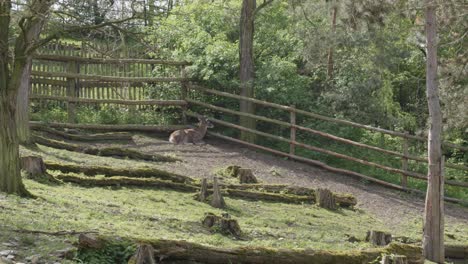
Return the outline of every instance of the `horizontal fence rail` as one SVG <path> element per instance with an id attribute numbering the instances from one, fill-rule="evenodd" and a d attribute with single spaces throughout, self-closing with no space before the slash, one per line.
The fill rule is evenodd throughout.
<path id="1" fill-rule="evenodd" d="M 84 98 L 68 97 L 58 96 L 36 95 L 32 95 L 29 99 L 40 99 L 55 100 L 65 102 L 81 103 L 92 104 L 106 104 L 129 105 L 146 105 L 169 106 L 179 106 L 179 107 L 187 105 L 187 102 L 183 100 L 130 100 L 108 99 L 92 99 Z"/>
<path id="2" fill-rule="evenodd" d="M 355 123 L 348 121 L 326 117 L 289 106 L 285 106 L 256 99 L 241 96 L 202 87 L 195 85 L 189 85 L 187 89 L 233 99 L 249 101 L 257 104 L 283 110 L 290 113 L 290 122 L 283 121 L 213 105 L 186 97 L 187 102 L 192 105 L 198 106 L 215 111 L 234 115 L 247 117 L 288 128 L 291 130 L 289 138 L 274 135 L 253 129 L 247 128 L 228 122 L 213 118 L 209 118 L 213 123 L 258 135 L 267 138 L 290 144 L 290 153 L 286 155 L 287 153 L 246 142 L 221 135 L 216 133 L 211 133 L 217 137 L 227 139 L 235 142 L 239 141 L 246 145 L 255 145 L 254 147 L 276 154 L 280 153 L 284 156 L 292 155 L 297 160 L 306 160 L 311 163 L 309 159 L 295 155 L 295 147 L 299 147 L 316 152 L 351 161 L 364 165 L 384 170 L 393 173 L 401 174 L 401 185 L 397 185 L 400 189 L 409 190 L 407 186 L 407 177 L 414 178 L 420 180 L 427 181 L 426 175 L 408 170 L 408 160 L 426 163 L 428 162 L 426 157 L 422 157 L 410 155 L 408 151 L 408 139 L 412 139 L 420 141 L 426 141 L 424 138 L 403 133 L 391 131 Z M 386 134 L 402 138 L 403 142 L 403 153 L 365 144 L 306 127 L 296 124 L 296 114 L 300 114 L 321 120 L 344 124 L 372 131 Z M 365 160 L 299 142 L 296 139 L 296 131 L 302 131 L 338 142 L 375 151 L 397 157 L 402 160 L 402 168 L 396 168 Z M 444 180 L 445 184 L 464 188 L 468 187 L 468 182 L 463 182 L 451 180 Z M 451 168 L 464 171 L 468 171 L 468 167 L 464 165 L 450 163 L 446 162 L 445 167 Z M 467 148 L 448 142 L 444 142 L 446 148 L 456 148 L 462 150 Z M 196 117 L 196 113 L 188 112 L 188 116 Z M 454 198 L 447 198 L 447 200 L 463 202 Z M 390 187 L 394 187 L 392 183 L 385 182 L 385 185 L 390 184 Z M 372 178 L 380 183 L 385 181 Z M 358 173 L 361 178 L 362 174 Z M 351 173 L 356 175 L 356 172 Z"/>
<path id="3" fill-rule="evenodd" d="M 190 89 L 192 89 L 208 93 L 226 97 L 255 103 L 260 105 L 267 106 L 287 111 L 293 111 L 298 114 L 303 114 L 303 115 L 321 120 L 337 123 L 351 126 L 367 130 L 404 138 L 412 139 L 422 141 L 427 141 L 427 138 L 422 137 L 405 133 L 378 128 L 353 122 L 345 120 L 334 118 L 328 117 L 302 110 L 292 107 L 264 101 L 256 99 L 233 94 L 228 93 L 206 88 L 196 85 L 190 85 Z M 443 145 L 447 147 L 456 148 L 464 151 L 468 151 L 468 147 L 461 146 L 453 143 L 447 142 L 443 142 Z"/>
<path id="4" fill-rule="evenodd" d="M 89 58 L 76 56 L 56 55 L 38 54 L 34 55 L 33 59 L 39 60 L 61 62 L 77 62 L 85 64 L 126 64 L 137 63 L 148 64 L 155 65 L 153 64 L 164 65 L 181 66 L 190 65 L 190 63 L 185 61 L 158 60 L 154 59 L 126 59 L 104 58 Z"/>
<path id="5" fill-rule="evenodd" d="M 123 77 L 109 76 L 93 75 L 81 74 L 62 72 L 56 72 L 36 71 L 32 71 L 31 74 L 32 76 L 49 77 L 69 78 L 73 79 L 86 80 L 96 80 L 106 82 L 120 82 L 124 83 L 141 82 L 153 83 L 160 82 L 174 82 L 189 81 L 189 79 L 182 77 Z"/>

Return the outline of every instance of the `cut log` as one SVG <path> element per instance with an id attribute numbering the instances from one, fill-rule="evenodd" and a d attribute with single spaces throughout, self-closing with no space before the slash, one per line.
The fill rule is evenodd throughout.
<path id="1" fill-rule="evenodd" d="M 302 196 L 287 194 L 271 193 L 254 191 L 242 190 L 235 190 L 227 189 L 226 192 L 229 197 L 239 198 L 244 199 L 258 201 L 266 201 L 275 202 L 292 203 L 296 204 L 307 203 L 312 204 L 316 200 L 311 196 Z"/>
<path id="2" fill-rule="evenodd" d="M 198 201 L 202 202 L 206 201 L 208 195 L 207 190 L 208 188 L 207 179 L 205 178 L 202 180 L 200 192 L 197 199 Z"/>
<path id="3" fill-rule="evenodd" d="M 389 244 L 392 240 L 392 236 L 391 234 L 380 231 L 368 231 L 366 236 L 366 240 L 374 245 L 379 246 L 384 246 Z"/>
<path id="4" fill-rule="evenodd" d="M 382 258 L 381 264 L 408 264 L 408 260 L 407 260 L 406 256 L 400 255 L 384 255 Z"/>
<path id="5" fill-rule="evenodd" d="M 103 141 L 108 140 L 117 141 L 121 140 L 122 141 L 128 141 L 132 140 L 132 134 L 128 132 L 118 132 L 108 133 L 86 134 L 82 134 L 75 130 L 71 129 L 66 131 L 66 132 L 58 130 L 46 126 L 37 126 L 31 127 L 35 130 L 46 132 L 69 140 L 84 141 Z"/>
<path id="6" fill-rule="evenodd" d="M 257 179 L 256 178 L 253 174 L 251 170 L 252 169 L 239 168 L 238 171 L 239 182 L 242 184 L 257 183 L 258 183 Z"/>
<path id="7" fill-rule="evenodd" d="M 330 264 L 335 263 L 358 264 L 373 262 L 383 254 L 390 254 L 403 255 L 407 256 L 408 264 L 419 264 L 424 263 L 421 248 L 417 246 L 400 244 L 392 244 L 386 247 L 360 250 L 337 251 L 323 250 L 317 250 L 279 249 L 249 246 L 245 247 L 223 248 L 207 246 L 184 241 L 164 240 L 148 240 L 144 242 L 151 245 L 155 250 L 155 259 L 159 259 L 161 264 L 178 263 L 202 263 L 209 264 L 232 263 L 250 263 L 295 264 Z M 130 240 L 109 238 L 109 246 L 115 247 L 116 243 L 128 245 Z M 83 253 L 92 254 L 93 249 L 88 249 Z"/>
<path id="8" fill-rule="evenodd" d="M 116 176 L 103 178 L 99 178 L 82 176 L 60 174 L 55 177 L 65 182 L 75 183 L 84 186 L 126 186 L 151 187 L 161 188 L 165 188 L 177 191 L 190 192 L 196 192 L 198 189 L 198 187 L 193 185 L 175 182 L 164 180 L 149 178 L 136 178 L 120 176 Z"/>
<path id="9" fill-rule="evenodd" d="M 228 214 L 224 214 L 223 216 L 218 216 L 212 213 L 206 213 L 204 218 L 202 222 L 203 226 L 224 234 L 228 234 L 232 235 L 236 237 L 240 237 L 241 235 L 241 230 L 237 220 L 233 219 L 232 220 Z"/>
<path id="10" fill-rule="evenodd" d="M 34 178 L 39 177 L 47 173 L 46 171 L 46 167 L 43 161 L 42 157 L 36 156 L 24 156 L 26 157 L 21 157 L 21 169 L 27 172 L 30 177 Z"/>
<path id="11" fill-rule="evenodd" d="M 109 177 L 112 176 L 125 176 L 137 178 L 156 178 L 169 181 L 183 183 L 188 183 L 192 184 L 196 182 L 192 178 L 153 168 L 146 168 L 124 169 L 114 168 L 103 166 L 81 166 L 73 164 L 65 164 L 47 161 L 45 162 L 47 169 L 52 170 L 58 170 L 66 173 L 70 172 L 75 173 L 82 173 L 89 176 L 102 175 Z"/>
<path id="12" fill-rule="evenodd" d="M 138 247 L 135 255 L 129 260 L 128 264 L 156 264 L 155 257 L 155 251 L 153 247 L 151 245 L 147 244 L 142 244 L 138 246 Z"/>
<path id="13" fill-rule="evenodd" d="M 225 208 L 226 204 L 222 196 L 221 192 L 220 187 L 218 184 L 218 182 L 217 177 L 214 177 L 213 182 L 213 193 L 211 203 L 212 206 L 216 208 Z"/>
<path id="14" fill-rule="evenodd" d="M 151 161 L 160 162 L 171 162 L 182 161 L 179 159 L 162 155 L 154 154 L 148 154 L 144 153 L 134 150 L 130 149 L 114 148 L 99 148 L 63 142 L 58 140 L 48 139 L 34 134 L 33 139 L 36 143 L 58 149 L 64 149 L 70 151 L 83 153 L 91 155 L 110 157 L 122 157 L 132 159 Z"/>
<path id="15" fill-rule="evenodd" d="M 332 210 L 336 210 L 337 208 L 337 206 L 334 195 L 333 194 L 329 189 L 324 189 L 318 188 L 317 191 L 316 195 L 317 201 L 318 206 L 324 208 Z"/>

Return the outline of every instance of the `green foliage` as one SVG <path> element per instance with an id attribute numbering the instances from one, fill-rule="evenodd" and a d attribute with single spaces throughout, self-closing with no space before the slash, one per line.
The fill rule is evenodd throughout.
<path id="1" fill-rule="evenodd" d="M 78 250 L 78 254 L 76 258 L 82 263 L 97 264 L 111 264 L 118 263 L 123 264 L 127 263 L 131 256 L 135 253 L 136 249 L 136 245 L 127 241 L 126 243 L 123 241 L 118 243 L 114 241 L 112 242 L 106 242 L 102 249 L 92 249 L 90 250 L 86 248 L 80 249 Z"/>

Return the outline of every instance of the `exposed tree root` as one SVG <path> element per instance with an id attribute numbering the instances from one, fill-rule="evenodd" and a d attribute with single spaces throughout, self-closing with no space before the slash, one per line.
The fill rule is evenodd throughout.
<path id="1" fill-rule="evenodd" d="M 218 248 L 201 245 L 184 241 L 162 240 L 149 240 L 145 241 L 130 241 L 130 243 L 151 245 L 154 250 L 155 258 L 161 261 L 158 263 L 204 263 L 208 264 L 237 263 L 270 263 L 293 264 L 309 263 L 322 264 L 333 264 L 337 263 L 358 264 L 373 262 L 384 254 L 395 254 L 407 256 L 408 264 L 419 264 L 424 262 L 421 248 L 417 246 L 400 244 L 392 244 L 386 247 L 373 249 L 341 251 L 313 250 L 299 250 L 277 249 L 258 247 Z M 86 235 L 81 235 L 79 241 L 80 253 L 90 253 L 96 250 L 101 250 L 109 245 L 115 246 L 116 243 L 129 243 L 128 240 L 120 240 L 108 238 L 92 236 L 88 239 Z"/>
<path id="2" fill-rule="evenodd" d="M 48 139 L 38 135 L 34 135 L 33 139 L 36 143 L 54 148 L 60 149 L 64 149 L 70 151 L 83 153 L 93 155 L 99 156 L 114 157 L 123 157 L 131 159 L 144 160 L 148 161 L 163 162 L 171 162 L 182 161 L 179 159 L 162 155 L 153 154 L 153 155 L 140 152 L 135 150 L 119 148 L 100 148 L 83 146 L 76 144 L 68 143 L 52 139 Z"/>
<path id="3" fill-rule="evenodd" d="M 109 177 L 112 176 L 125 176 L 137 178 L 156 178 L 169 181 L 183 183 L 193 183 L 196 181 L 189 177 L 172 173 L 165 171 L 153 168 L 122 169 L 103 166 L 82 166 L 70 164 L 65 164 L 47 161 L 45 162 L 47 170 L 57 170 L 61 171 L 65 173 L 69 172 L 76 173 L 82 173 L 89 176 L 102 175 Z"/>
<path id="4" fill-rule="evenodd" d="M 128 141 L 132 140 L 132 134 L 127 132 L 114 132 L 108 133 L 86 134 L 72 134 L 62 131 L 58 130 L 42 125 L 33 125 L 32 129 L 49 133 L 69 140 L 84 141 L 98 141 L 113 140 L 111 141 L 122 140 Z"/>

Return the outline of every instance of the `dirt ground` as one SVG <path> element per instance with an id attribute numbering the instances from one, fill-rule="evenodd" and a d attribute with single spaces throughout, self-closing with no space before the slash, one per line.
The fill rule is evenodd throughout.
<path id="1" fill-rule="evenodd" d="M 223 141 L 214 139 L 207 139 L 205 145 L 172 145 L 165 139 L 139 135 L 135 135 L 132 143 L 124 145 L 127 147 L 149 153 L 176 155 L 184 162 L 160 164 L 160 167 L 172 172 L 197 178 L 210 177 L 214 176 L 217 169 L 230 165 L 237 165 L 252 169 L 256 177 L 262 182 L 267 183 L 288 184 L 316 188 L 328 188 L 336 192 L 349 193 L 354 194 L 358 201 L 358 208 L 364 210 L 383 222 L 391 229 L 397 228 L 409 222 L 422 222 L 424 209 L 424 199 L 420 195 L 410 194 L 365 182 L 347 175 L 341 175 L 324 170 L 320 168 L 255 151 L 236 144 L 227 143 Z M 446 223 L 468 225 L 468 208 L 446 202 Z"/>

